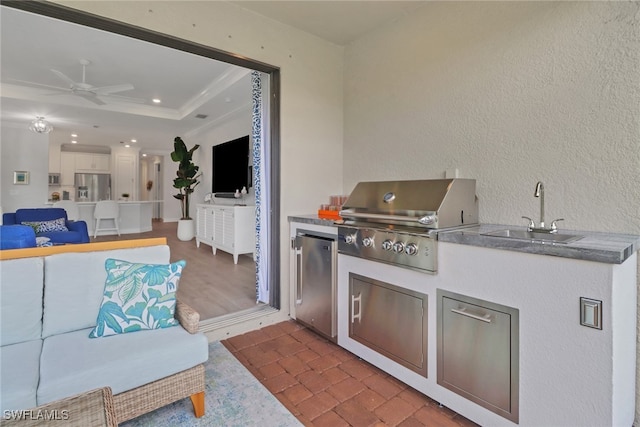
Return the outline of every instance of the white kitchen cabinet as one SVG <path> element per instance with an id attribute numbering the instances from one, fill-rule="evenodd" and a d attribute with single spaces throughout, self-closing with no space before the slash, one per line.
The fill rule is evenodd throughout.
<path id="1" fill-rule="evenodd" d="M 60 157 L 60 186 L 69 186 L 73 187 L 75 184 L 75 162 L 76 158 L 75 153 L 67 152 L 61 152 Z"/>
<path id="2" fill-rule="evenodd" d="M 75 167 L 77 172 L 84 173 L 110 173 L 110 162 L 111 156 L 106 154 L 79 153 L 75 153 L 76 158 L 75 161 Z"/>
<path id="3" fill-rule="evenodd" d="M 107 154 L 100 154 L 68 152 L 61 151 L 60 156 L 60 186 L 75 186 L 75 173 L 110 173 L 110 168 L 111 156 Z"/>
<path id="4" fill-rule="evenodd" d="M 201 242 L 211 246 L 214 256 L 218 249 L 232 254 L 236 265 L 238 261 L 238 256 L 242 254 L 253 253 L 255 249 L 255 206 L 222 206 L 199 204 L 196 209 L 196 243 L 198 248 Z"/>

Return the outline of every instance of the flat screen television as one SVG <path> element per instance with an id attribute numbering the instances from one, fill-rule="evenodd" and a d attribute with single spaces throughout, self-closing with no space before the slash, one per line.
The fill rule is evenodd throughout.
<path id="1" fill-rule="evenodd" d="M 248 189 L 251 185 L 251 171 L 249 165 L 249 150 L 250 140 L 248 135 L 212 147 L 212 193 L 232 193 L 245 187 Z"/>

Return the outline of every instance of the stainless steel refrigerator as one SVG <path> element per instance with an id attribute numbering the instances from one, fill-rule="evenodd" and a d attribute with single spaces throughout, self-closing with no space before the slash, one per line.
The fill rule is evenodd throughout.
<path id="1" fill-rule="evenodd" d="M 98 174 L 76 173 L 75 178 L 76 202 L 93 202 L 103 200 L 111 200 L 111 174 Z"/>
<path id="2" fill-rule="evenodd" d="M 334 236 L 313 232 L 298 232 L 296 239 L 297 272 L 295 295 L 295 311 L 297 320 L 306 325 L 335 342 L 337 336 L 336 332 L 337 327 L 336 322 L 337 315 L 336 298 L 336 276 L 337 244 Z"/>

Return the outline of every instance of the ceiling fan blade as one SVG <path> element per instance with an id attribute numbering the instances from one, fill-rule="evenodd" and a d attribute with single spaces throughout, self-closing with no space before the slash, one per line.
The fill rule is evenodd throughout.
<path id="1" fill-rule="evenodd" d="M 10 79 L 12 78 L 6 80 L 17 83 L 28 86 L 36 87 L 40 87 L 50 89 L 58 90 L 62 92 L 69 92 L 69 88 L 50 85 L 33 82 L 23 80 L 15 79 Z"/>
<path id="2" fill-rule="evenodd" d="M 56 92 L 54 92 L 43 94 L 43 96 L 55 96 L 67 94 L 67 95 L 71 95 L 74 93 L 67 89 L 60 89 Z"/>
<path id="3" fill-rule="evenodd" d="M 49 69 L 61 79 L 70 85 L 70 87 L 74 87 L 78 84 L 76 82 L 71 79 L 63 73 L 59 71 L 54 69 Z"/>
<path id="4" fill-rule="evenodd" d="M 134 89 L 134 86 L 131 84 L 118 84 L 120 85 L 115 85 L 98 87 L 94 87 L 90 90 L 93 92 L 100 95 L 106 95 L 119 92 L 126 91 Z"/>
<path id="5" fill-rule="evenodd" d="M 145 104 L 148 102 L 144 99 L 140 98 L 129 97 L 118 95 L 109 94 L 107 95 L 99 95 L 102 97 L 109 100 L 125 102 L 132 103 L 141 104 Z"/>
<path id="6" fill-rule="evenodd" d="M 98 96 L 94 93 L 86 91 L 75 91 L 74 94 L 83 98 L 95 104 L 100 105 L 106 105 L 106 103 L 97 97 Z"/>

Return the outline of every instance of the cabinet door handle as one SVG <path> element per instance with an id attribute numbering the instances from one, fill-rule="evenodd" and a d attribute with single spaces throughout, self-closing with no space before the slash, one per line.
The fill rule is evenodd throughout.
<path id="1" fill-rule="evenodd" d="M 491 323 L 490 314 L 486 314 L 483 316 L 476 315 L 468 312 L 467 313 L 466 308 L 462 307 L 464 308 L 456 309 L 451 309 L 451 312 L 465 316 L 470 318 L 488 323 Z"/>
<path id="2" fill-rule="evenodd" d="M 301 271 L 302 255 L 302 250 L 295 250 L 296 258 L 296 305 L 302 304 L 302 275 Z"/>
<path id="3" fill-rule="evenodd" d="M 361 301 L 361 293 L 359 293 L 357 297 L 355 295 L 351 295 L 351 323 L 353 323 L 357 319 L 360 323 L 361 319 L 361 309 L 362 307 L 360 303 Z M 357 314 L 355 312 L 355 305 L 357 301 L 359 310 Z"/>

